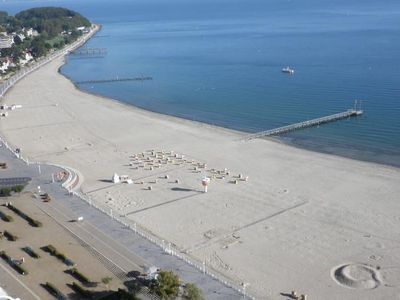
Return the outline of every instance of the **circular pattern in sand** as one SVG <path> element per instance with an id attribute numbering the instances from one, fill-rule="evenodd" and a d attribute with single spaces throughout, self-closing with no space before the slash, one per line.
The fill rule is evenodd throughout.
<path id="1" fill-rule="evenodd" d="M 331 274 L 332 277 L 338 284 L 348 288 L 357 289 L 373 289 L 379 286 L 382 282 L 382 277 L 379 271 L 372 267 L 365 264 L 357 263 L 352 263 L 348 264 L 341 265 L 332 269 Z"/>

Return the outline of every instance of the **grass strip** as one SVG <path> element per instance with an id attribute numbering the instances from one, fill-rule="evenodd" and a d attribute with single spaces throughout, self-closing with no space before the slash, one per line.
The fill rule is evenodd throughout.
<path id="1" fill-rule="evenodd" d="M 19 273 L 22 275 L 26 275 L 30 273 L 23 267 L 14 260 L 4 251 L 0 251 L 0 257 L 4 260 L 13 268 Z"/>
<path id="2" fill-rule="evenodd" d="M 68 274 L 69 273 L 82 283 L 85 284 L 90 284 L 91 282 L 88 277 L 83 274 L 76 269 L 78 268 L 73 268 L 69 270 L 68 269 Z"/>
<path id="3" fill-rule="evenodd" d="M 27 215 L 17 208 L 11 204 L 8 203 L 6 206 L 8 208 L 18 215 L 22 218 L 26 220 L 31 226 L 36 227 L 42 227 L 42 223 L 41 222 L 34 219 Z"/>
<path id="4" fill-rule="evenodd" d="M 21 249 L 33 258 L 37 259 L 40 258 L 40 255 L 36 252 L 30 247 L 26 246 L 28 247 L 24 247 Z"/>
<path id="5" fill-rule="evenodd" d="M 57 258 L 68 266 L 70 266 L 74 265 L 73 261 L 68 258 L 65 254 L 60 252 L 52 245 L 48 245 L 41 248 L 42 250 Z"/>
<path id="6" fill-rule="evenodd" d="M 0 212 L 0 217 L 3 221 L 8 222 L 12 222 L 13 220 L 13 218 L 9 215 L 6 214 L 1 211 Z"/>
<path id="7" fill-rule="evenodd" d="M 6 230 L 3 233 L 6 238 L 11 241 L 15 241 L 19 238 L 17 236 Z"/>
<path id="8" fill-rule="evenodd" d="M 81 296 L 85 298 L 92 298 L 93 296 L 93 292 L 82 287 L 82 286 L 75 282 L 73 282 L 73 283 L 69 285 L 73 290 Z"/>
<path id="9" fill-rule="evenodd" d="M 47 283 L 41 285 L 51 294 L 55 297 L 60 300 L 64 300 L 68 298 L 56 287 L 52 284 L 48 282 L 45 282 Z"/>

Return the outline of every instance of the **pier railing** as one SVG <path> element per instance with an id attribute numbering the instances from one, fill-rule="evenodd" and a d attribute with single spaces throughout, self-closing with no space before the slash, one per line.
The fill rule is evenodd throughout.
<path id="1" fill-rule="evenodd" d="M 79 49 L 71 51 L 71 54 L 75 55 L 86 56 L 105 56 L 107 53 L 107 48 L 82 48 L 80 49 Z"/>
<path id="2" fill-rule="evenodd" d="M 308 127 L 317 126 L 326 123 L 361 115 L 364 112 L 361 110 L 354 109 L 350 109 L 343 112 L 330 115 L 322 117 L 301 122 L 280 127 L 259 132 L 252 134 L 247 135 L 243 138 L 247 140 L 264 137 L 277 135 L 304 128 Z"/>

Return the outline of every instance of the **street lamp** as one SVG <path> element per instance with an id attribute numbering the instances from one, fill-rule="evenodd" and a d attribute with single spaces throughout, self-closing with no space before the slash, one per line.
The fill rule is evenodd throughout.
<path id="1" fill-rule="evenodd" d="M 243 283 L 245 282 L 242 283 L 243 289 L 243 298 L 246 298 L 246 289 L 249 284 L 250 283 Z"/>

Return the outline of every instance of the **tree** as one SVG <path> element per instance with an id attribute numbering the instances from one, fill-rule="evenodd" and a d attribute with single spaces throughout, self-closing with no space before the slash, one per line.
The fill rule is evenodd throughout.
<path id="1" fill-rule="evenodd" d="M 138 300 L 138 298 L 134 295 L 136 294 L 133 294 L 122 289 L 118 289 L 118 299 L 121 300 Z"/>
<path id="2" fill-rule="evenodd" d="M 5 24 L 6 22 L 8 17 L 8 13 L 5 11 L 0 11 L 0 24 Z"/>
<path id="3" fill-rule="evenodd" d="M 156 280 L 152 283 L 150 287 L 151 291 L 155 293 L 162 299 L 173 299 L 177 296 L 179 291 L 180 283 L 179 277 L 172 272 L 170 271 L 161 271 L 158 275 Z"/>
<path id="4" fill-rule="evenodd" d="M 82 26 L 86 27 L 90 27 L 91 25 L 90 21 L 78 13 L 70 10 L 58 7 L 43 7 L 41 8 L 34 8 L 26 10 L 16 14 L 15 18 L 25 27 L 29 28 L 32 27 L 40 33 L 46 32 L 51 38 L 55 37 L 63 31 L 69 31 L 77 28 Z"/>
<path id="5" fill-rule="evenodd" d="M 43 56 L 47 53 L 47 49 L 45 43 L 45 41 L 40 37 L 35 37 L 32 41 L 31 45 L 32 47 L 32 54 L 35 58 Z"/>
<path id="6" fill-rule="evenodd" d="M 107 290 L 108 288 L 109 282 L 110 284 L 113 278 L 111 277 L 105 277 L 101 279 L 102 283 L 106 285 Z"/>
<path id="7" fill-rule="evenodd" d="M 204 300 L 204 298 L 201 291 L 196 285 L 192 283 L 189 283 L 185 285 L 183 296 L 184 299 L 193 300 Z"/>
<path id="8" fill-rule="evenodd" d="M 17 45 L 23 44 L 21 43 L 23 42 L 19 35 L 15 35 L 14 39 L 14 43 Z"/>
<path id="9" fill-rule="evenodd" d="M 7 33 L 17 32 L 18 31 L 22 30 L 22 22 L 14 17 L 13 16 L 9 16 L 8 18 L 7 16 L 7 22 L 6 20 L 7 25 L 6 30 L 7 28 Z"/>

